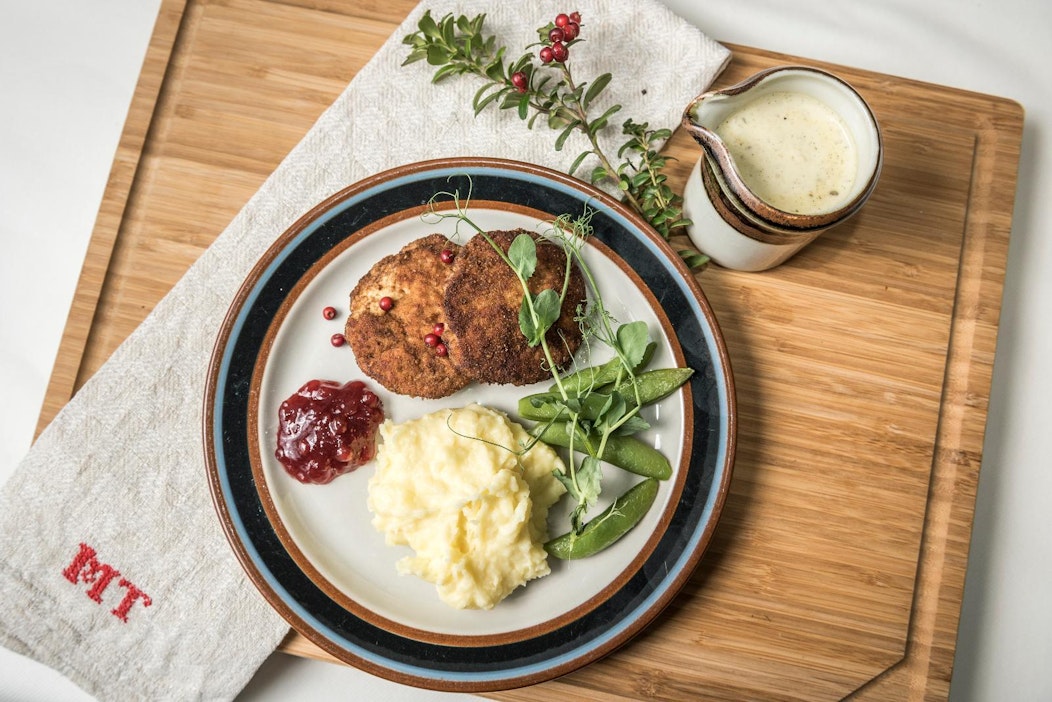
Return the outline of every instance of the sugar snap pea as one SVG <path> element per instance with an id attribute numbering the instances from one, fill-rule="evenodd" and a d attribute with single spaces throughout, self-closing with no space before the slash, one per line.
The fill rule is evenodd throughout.
<path id="1" fill-rule="evenodd" d="M 630 381 L 620 385 L 616 388 L 624 397 L 629 406 L 635 406 L 637 399 L 640 405 L 645 405 L 667 397 L 684 384 L 694 372 L 689 368 L 668 368 L 648 371 L 640 374 Z M 542 421 L 557 419 L 562 409 L 558 393 L 545 392 L 526 396 L 518 401 L 518 414 L 524 419 Z M 595 420 L 599 416 L 608 398 L 608 394 L 591 392 L 582 397 L 580 414 L 582 418 Z"/>
<path id="2" fill-rule="evenodd" d="M 595 554 L 616 542 L 641 520 L 656 499 L 659 483 L 655 478 L 646 478 L 615 499 L 610 506 L 587 523 L 579 534 L 572 530 L 547 542 L 544 547 L 552 556 L 562 559 L 574 559 L 587 557 Z"/>
<path id="3" fill-rule="evenodd" d="M 574 394 L 596 388 L 617 381 L 622 375 L 622 365 L 620 359 L 616 356 L 603 364 L 588 367 L 567 375 L 561 381 L 562 386 L 567 392 Z M 656 342 L 649 342 L 646 347 L 642 359 L 633 370 L 637 374 L 649 364 L 657 348 Z M 557 392 L 559 385 L 554 384 L 549 388 L 549 392 Z"/>
<path id="4" fill-rule="evenodd" d="M 665 480 L 671 477 L 672 472 L 670 462 L 662 453 L 646 443 L 632 436 L 612 435 L 608 437 L 601 455 L 595 456 L 600 443 L 600 437 L 593 435 L 585 436 L 579 428 L 574 443 L 575 450 L 592 455 L 606 462 L 638 475 Z M 556 422 L 549 424 L 539 424 L 531 429 L 531 433 L 550 445 L 569 448 L 571 443 L 570 422 Z"/>

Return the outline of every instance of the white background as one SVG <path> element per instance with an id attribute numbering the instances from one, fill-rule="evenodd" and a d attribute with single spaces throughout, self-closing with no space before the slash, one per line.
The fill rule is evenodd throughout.
<path id="1" fill-rule="evenodd" d="M 1052 4 L 1038 0 L 707 0 L 665 0 L 666 4 L 716 39 L 1012 98 L 1027 108 L 1026 124 L 988 426 L 951 698 L 956 702 L 975 700 L 1052 701 L 1052 528 L 1047 519 L 1052 493 L 1052 367 L 1052 317 L 1046 309 L 1052 294 L 1052 156 Z M 0 482 L 8 477 L 29 445 L 96 213 L 159 4 L 158 0 L 0 0 L 0 393 Z M 334 699 L 451 700 L 459 697 L 400 687 L 348 668 L 276 654 L 265 664 L 242 695 L 243 700 Z M 46 668 L 0 648 L 0 701 L 88 700 L 84 692 Z"/>

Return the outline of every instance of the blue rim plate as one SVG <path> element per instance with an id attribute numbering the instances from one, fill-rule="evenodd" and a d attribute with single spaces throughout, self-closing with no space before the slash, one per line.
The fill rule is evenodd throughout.
<path id="1" fill-rule="evenodd" d="M 220 332 L 208 373 L 203 428 L 207 471 L 215 507 L 230 544 L 253 584 L 292 627 L 335 658 L 397 682 L 433 689 L 478 692 L 520 687 L 558 677 L 612 652 L 652 622 L 685 584 L 710 542 L 728 490 L 734 460 L 736 428 L 734 386 L 725 346 L 710 306 L 692 274 L 664 240 L 637 215 L 591 186 L 550 169 L 501 159 L 462 158 L 424 162 L 397 168 L 355 184 L 320 203 L 283 234 L 258 262 L 235 297 Z M 348 292 L 372 263 L 416 237 L 441 229 L 420 219 L 436 192 L 472 193 L 467 211 L 487 228 L 540 227 L 558 215 L 591 212 L 594 235 L 585 250 L 605 296 L 621 305 L 614 316 L 646 319 L 662 343 L 654 365 L 688 365 L 696 371 L 685 389 L 658 405 L 650 438 L 673 460 L 674 476 L 663 484 L 652 514 L 622 541 L 593 559 L 553 564 L 552 574 L 530 583 L 488 612 L 460 612 L 437 602 L 428 583 L 394 573 L 393 562 L 401 555 L 370 528 L 365 499 L 368 465 L 325 486 L 303 486 L 283 473 L 272 458 L 273 418 L 277 403 L 309 378 L 364 379 L 348 349 L 332 349 L 327 334 L 342 329 L 342 322 L 322 322 L 322 301 L 345 309 Z M 453 397 L 429 401 L 394 396 L 377 387 L 390 418 L 401 422 L 434 409 L 478 402 L 514 413 L 514 400 L 532 389 L 470 386 Z M 618 494 L 622 477 L 610 477 L 609 495 Z"/>

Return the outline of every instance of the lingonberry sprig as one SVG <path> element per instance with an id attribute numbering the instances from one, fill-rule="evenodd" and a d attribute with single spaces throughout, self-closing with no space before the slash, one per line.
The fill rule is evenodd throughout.
<path id="1" fill-rule="evenodd" d="M 666 240 L 691 222 L 683 216 L 681 197 L 670 188 L 662 171 L 670 157 L 659 154 L 659 144 L 671 136 L 669 129 L 653 129 L 629 119 L 622 124 L 622 134 L 629 137 L 616 155 L 620 161 L 615 164 L 600 147 L 599 136 L 622 106 L 614 104 L 595 117 L 590 110 L 613 79 L 609 72 L 583 83 L 575 79 L 568 61 L 573 47 L 581 41 L 583 22 L 579 12 L 561 13 L 537 31 L 538 41 L 516 60 L 506 60 L 507 48 L 497 45 L 496 36 L 484 34 L 485 13 L 472 18 L 448 14 L 436 21 L 427 10 L 418 23 L 418 30 L 402 40 L 411 48 L 403 66 L 423 60 L 438 68 L 431 80 L 436 83 L 453 75 L 472 74 L 485 80 L 472 99 L 476 116 L 491 103 L 515 112 L 532 129 L 539 117 L 547 121 L 549 127 L 559 132 L 553 147 L 560 152 L 573 132 L 582 133 L 590 145 L 575 158 L 567 172 L 573 175 L 590 155 L 599 161 L 590 174 L 591 183 L 612 185 L 621 193 L 626 203 L 644 217 Z M 703 268 L 708 258 L 688 250 L 679 252 L 693 269 Z"/>

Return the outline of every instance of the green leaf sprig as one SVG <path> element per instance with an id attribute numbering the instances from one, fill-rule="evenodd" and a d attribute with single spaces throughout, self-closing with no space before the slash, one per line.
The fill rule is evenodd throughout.
<path id="1" fill-rule="evenodd" d="M 554 22 L 537 29 L 539 53 L 528 52 L 513 60 L 507 59 L 507 47 L 497 45 L 496 36 L 484 34 L 485 13 L 472 17 L 448 14 L 437 21 L 427 10 L 419 21 L 417 31 L 402 39 L 410 49 L 403 66 L 425 60 L 436 69 L 431 82 L 437 83 L 454 75 L 471 74 L 484 80 L 471 102 L 476 115 L 491 105 L 516 112 L 519 118 L 527 121 L 530 130 L 540 118 L 558 133 L 553 148 L 561 152 L 571 134 L 578 132 L 586 137 L 590 146 L 575 157 L 567 171 L 573 176 L 590 155 L 599 161 L 590 174 L 590 183 L 611 185 L 621 193 L 625 201 L 667 240 L 691 222 L 683 214 L 682 199 L 667 183 L 667 176 L 662 172 L 670 157 L 660 154 L 659 146 L 672 135 L 669 129 L 650 129 L 648 124 L 627 119 L 622 125 L 622 134 L 628 138 L 617 152 L 617 162 L 606 155 L 598 140 L 622 106 L 614 104 L 595 117 L 591 110 L 613 79 L 607 72 L 588 82 L 577 81 L 565 56 L 570 49 L 582 41 L 575 32 L 570 41 L 553 41 Z M 695 251 L 685 250 L 678 252 L 694 271 L 703 270 L 709 259 Z M 550 58 L 556 43 L 565 49 L 562 60 Z M 548 59 L 537 63 L 538 55 Z"/>

